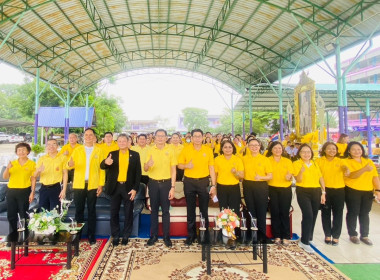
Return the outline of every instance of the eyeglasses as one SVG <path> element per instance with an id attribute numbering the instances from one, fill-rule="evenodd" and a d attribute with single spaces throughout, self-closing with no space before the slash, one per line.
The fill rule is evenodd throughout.
<path id="1" fill-rule="evenodd" d="M 254 145 L 248 145 L 248 147 L 260 147 L 260 145 L 256 144 Z"/>

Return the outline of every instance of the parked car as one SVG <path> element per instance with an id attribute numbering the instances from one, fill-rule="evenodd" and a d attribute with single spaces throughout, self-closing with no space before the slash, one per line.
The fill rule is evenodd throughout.
<path id="1" fill-rule="evenodd" d="M 9 138 L 9 143 L 19 143 L 24 141 L 24 136 L 16 135 L 11 135 Z"/>
<path id="2" fill-rule="evenodd" d="M 2 132 L 0 132 L 0 143 L 7 143 L 9 142 L 9 138 L 10 136 Z"/>
<path id="3" fill-rule="evenodd" d="M 26 142 L 30 142 L 32 141 L 32 137 L 30 133 L 26 133 L 22 132 L 18 134 L 21 136 L 23 136 L 24 140 L 22 140 Z"/>

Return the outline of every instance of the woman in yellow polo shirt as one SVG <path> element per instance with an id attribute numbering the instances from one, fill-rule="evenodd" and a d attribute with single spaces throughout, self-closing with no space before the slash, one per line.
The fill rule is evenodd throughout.
<path id="1" fill-rule="evenodd" d="M 7 216 L 9 224 L 9 233 L 17 231 L 18 213 L 21 219 L 27 219 L 27 212 L 29 208 L 29 204 L 33 201 L 35 192 L 36 180 L 33 176 L 36 168 L 35 162 L 29 159 L 28 156 L 31 150 L 30 144 L 25 143 L 20 143 L 16 145 L 15 150 L 18 159 L 10 162 L 9 163 L 3 174 L 3 179 L 9 179 L 7 194 Z"/>
<path id="2" fill-rule="evenodd" d="M 296 188 L 297 200 L 302 213 L 302 220 L 301 225 L 302 231 L 299 246 L 309 253 L 314 253 L 314 250 L 311 248 L 310 243 L 313 239 L 314 228 L 320 205 L 325 203 L 325 186 L 320 169 L 313 160 L 314 155 L 311 147 L 305 143 L 300 146 L 297 155 L 298 160 L 293 163 L 295 177 L 296 179 Z"/>
<path id="3" fill-rule="evenodd" d="M 173 133 L 171 139 L 171 147 L 173 148 L 175 156 L 178 162 L 178 160 L 179 156 L 184 147 L 184 145 L 182 145 L 180 134 L 176 132 L 177 133 Z M 178 168 L 178 166 L 177 164 L 176 171 L 176 181 L 178 182 L 182 182 L 184 173 L 184 170 Z"/>
<path id="4" fill-rule="evenodd" d="M 272 179 L 268 181 L 269 191 L 269 203 L 271 215 L 271 226 L 275 244 L 280 245 L 282 240 L 283 246 L 289 246 L 290 232 L 290 222 L 289 213 L 291 205 L 292 195 L 291 185 L 294 172 L 292 162 L 287 157 L 283 157 L 284 149 L 280 141 L 273 141 L 268 147 L 268 151 L 266 155 L 268 158 L 272 167 L 273 173 Z"/>
<path id="5" fill-rule="evenodd" d="M 220 209 L 232 209 L 239 217 L 240 213 L 240 205 L 241 197 L 239 184 L 239 180 L 244 178 L 244 169 L 242 160 L 236 156 L 236 148 L 231 140 L 226 140 L 221 143 L 221 155 L 215 158 L 215 170 L 217 181 L 217 194 L 219 202 Z"/>
<path id="6" fill-rule="evenodd" d="M 343 160 L 338 157 L 338 148 L 334 142 L 326 142 L 322 147 L 320 154 L 320 158 L 316 159 L 316 162 L 321 171 L 325 183 L 326 199 L 325 204 L 321 211 L 322 223 L 325 236 L 325 243 L 335 246 L 339 244 L 339 238 L 341 234 L 343 213 L 345 196 L 345 192 L 344 175 L 342 174 L 348 175 L 349 171 L 343 163 Z M 331 218 L 331 212 L 333 215 L 333 221 Z"/>
<path id="7" fill-rule="evenodd" d="M 216 136 L 216 142 L 215 140 L 213 149 L 214 157 L 217 157 L 219 155 L 221 142 L 222 140 L 222 136 L 223 138 L 222 134 L 218 133 Z"/>
<path id="8" fill-rule="evenodd" d="M 356 244 L 360 243 L 356 229 L 357 219 L 359 218 L 361 241 L 368 245 L 373 245 L 372 241 L 368 238 L 369 232 L 369 213 L 372 207 L 374 191 L 378 199 L 380 199 L 380 187 L 378 173 L 374 164 L 365 154 L 363 146 L 358 142 L 350 142 L 347 147 L 345 154 L 346 159 L 344 161 L 345 164 L 350 171 L 350 174 L 344 178 L 346 187 L 345 190 L 345 198 L 347 210 L 346 221 L 349 236 L 352 243 Z"/>
<path id="9" fill-rule="evenodd" d="M 347 147 L 347 143 L 349 142 L 349 136 L 347 134 L 341 133 L 336 144 L 338 148 L 338 156 L 343 157 L 344 155 L 344 153 Z"/>
<path id="10" fill-rule="evenodd" d="M 255 138 L 251 138 L 247 143 L 248 149 L 246 153 L 243 157 L 244 172 L 243 191 L 244 197 L 248 211 L 250 212 L 252 216 L 257 218 L 258 236 L 259 239 L 266 239 L 266 216 L 268 204 L 268 196 L 269 194 L 267 181 L 272 179 L 272 167 L 268 158 L 260 154 L 260 150 L 261 144 L 259 140 Z"/>

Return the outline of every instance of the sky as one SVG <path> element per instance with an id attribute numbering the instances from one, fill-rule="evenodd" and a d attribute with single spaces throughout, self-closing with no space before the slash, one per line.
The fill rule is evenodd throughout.
<path id="1" fill-rule="evenodd" d="M 112 95 L 120 97 L 124 103 L 120 104 L 129 120 L 151 120 L 156 118 L 167 119 L 166 124 L 170 126 L 176 126 L 179 116 L 184 108 L 189 107 L 193 107 L 202 108 L 208 110 L 209 115 L 220 115 L 231 103 L 231 93 L 202 80 L 194 78 L 189 75 L 184 76 L 169 74 L 141 74 L 139 75 L 129 75 L 125 78 L 121 78 L 112 84 L 105 82 L 102 86 L 102 90 Z M 0 62 L 0 84 L 9 83 L 22 84 L 25 78 L 25 74 L 17 69 Z M 336 81 L 317 66 L 313 66 L 304 69 L 308 75 L 318 83 L 325 84 L 327 83 L 334 84 Z M 349 50 L 343 51 L 341 55 L 343 61 L 355 56 L 360 47 L 360 45 Z M 283 83 L 297 84 L 299 78 L 300 72 L 296 72 L 292 77 L 284 77 Z M 373 38 L 373 47 L 380 46 L 380 36 Z M 331 57 L 328 61 L 332 69 L 335 69 L 335 57 Z M 234 97 L 234 103 L 239 98 L 237 93 Z M 322 61 L 321 66 L 326 69 Z"/>

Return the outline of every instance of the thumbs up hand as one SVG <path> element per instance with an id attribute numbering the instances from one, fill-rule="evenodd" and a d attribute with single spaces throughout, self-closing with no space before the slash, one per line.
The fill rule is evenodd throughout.
<path id="1" fill-rule="evenodd" d="M 255 181 L 260 181 L 261 179 L 261 178 L 256 172 L 255 175 L 255 179 L 254 177 Z"/>
<path id="2" fill-rule="evenodd" d="M 188 164 L 187 162 L 186 168 L 188 169 L 192 169 L 194 166 L 192 162 L 192 158 L 189 162 Z"/>
<path id="3" fill-rule="evenodd" d="M 151 154 L 149 161 L 148 160 L 147 165 L 149 168 L 153 166 L 154 164 L 154 162 Z"/>
<path id="4" fill-rule="evenodd" d="M 45 169 L 44 163 L 42 162 L 41 166 L 39 167 L 37 171 L 38 173 L 42 173 Z"/>
<path id="5" fill-rule="evenodd" d="M 112 165 L 113 163 L 112 154 L 108 154 L 110 155 L 106 158 L 105 163 L 107 165 Z"/>
<path id="6" fill-rule="evenodd" d="M 73 160 L 73 158 L 71 157 L 69 162 L 68 163 L 69 168 L 70 167 L 74 167 L 75 163 Z"/>
<path id="7" fill-rule="evenodd" d="M 292 177 L 292 175 L 288 170 L 285 176 L 285 178 L 287 181 L 291 181 Z"/>

